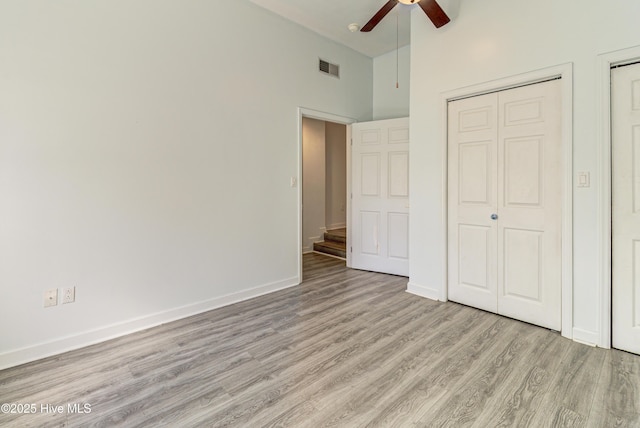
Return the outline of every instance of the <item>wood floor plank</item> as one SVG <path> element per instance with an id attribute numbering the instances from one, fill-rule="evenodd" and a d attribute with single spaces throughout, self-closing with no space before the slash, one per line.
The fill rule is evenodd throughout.
<path id="1" fill-rule="evenodd" d="M 511 376 L 506 379 L 502 390 L 495 394 L 494 400 L 489 400 L 488 404 L 474 423 L 474 427 L 483 428 L 488 426 L 501 427 L 537 427 L 536 416 L 544 412 L 540 405 L 546 393 L 551 386 L 553 375 L 557 371 L 563 356 L 568 352 L 569 342 L 559 335 L 530 326 L 528 330 L 533 334 L 531 340 L 535 345 L 531 352 L 523 356 Z"/>
<path id="2" fill-rule="evenodd" d="M 91 414 L 0 414 L 0 426 L 5 427 L 247 427 L 410 427 L 415 426 L 536 427 L 640 427 L 640 357 L 619 351 L 593 348 L 569 341 L 554 332 L 453 303 L 436 302 L 405 293 L 407 278 L 347 269 L 343 261 L 314 254 L 304 255 L 304 280 L 301 285 L 36 362 L 0 371 L 0 401 L 44 404 L 91 403 Z"/>
<path id="3" fill-rule="evenodd" d="M 591 408 L 587 427 L 640 427 L 640 359 L 634 355 L 614 349 L 606 353 L 604 365 L 600 378 L 595 396 L 594 402 L 600 404 Z"/>
<path id="4" fill-rule="evenodd" d="M 544 426 L 584 426 L 593 405 L 599 406 L 601 404 L 594 402 L 595 393 L 600 377 L 607 351 L 573 342 L 568 342 L 569 349 L 562 360 L 556 372 L 550 388 L 540 406 L 544 410 L 544 414 L 537 420 Z"/>
<path id="5" fill-rule="evenodd" d="M 520 358 L 529 354 L 537 344 L 526 335 L 527 325 L 517 325 L 515 334 L 499 337 L 500 341 L 499 348 L 494 357 L 487 361 L 479 371 L 469 376 L 462 385 L 458 384 L 458 388 L 452 390 L 452 394 L 445 400 L 432 409 L 438 416 L 430 423 L 437 427 L 462 427 L 471 426 L 485 409 L 487 403 L 495 394 L 507 377 L 513 372 Z M 504 338 L 511 338 L 506 344 Z"/>
<path id="6" fill-rule="evenodd" d="M 288 360 L 286 369 L 279 373 L 278 378 L 282 380 L 283 385 L 290 385 L 294 388 L 281 388 L 278 402 L 288 398 L 287 405 L 292 404 L 298 406 L 306 401 L 315 401 L 315 396 L 323 394 L 323 388 L 339 388 L 343 385 L 348 384 L 364 372 L 380 364 L 378 354 L 386 354 L 383 348 L 396 338 L 403 338 L 413 326 L 407 324 L 413 315 L 407 308 L 395 310 L 398 323 L 390 328 L 386 322 L 379 325 L 385 329 L 380 328 L 374 323 L 360 336 L 343 343 L 336 343 L 320 352 L 303 353 L 307 358 L 295 361 Z M 272 407 L 267 409 L 270 415 L 275 413 L 277 419 L 284 416 L 277 414 L 277 403 L 273 403 Z M 397 346 L 389 346 L 387 352 L 397 348 Z M 387 318 L 383 316 L 378 318 L 378 323 Z M 306 418 L 304 414 L 297 416 Z M 243 422 L 252 424 L 248 420 Z"/>
<path id="7" fill-rule="evenodd" d="M 440 316 L 437 312 L 429 313 L 430 323 L 424 324 L 424 332 L 412 340 L 405 342 L 406 346 L 399 346 L 393 342 L 384 350 L 376 351 L 373 358 L 383 359 L 379 355 L 387 357 L 366 377 L 354 384 L 350 384 L 349 398 L 340 405 L 337 409 L 333 406 L 325 406 L 324 414 L 320 413 L 310 420 L 318 426 L 325 424 L 329 426 L 339 421 L 343 423 L 353 423 L 368 419 L 379 419 L 386 409 L 387 404 L 399 395 L 403 395 L 407 384 L 413 380 L 416 373 L 437 362 L 444 349 L 455 346 L 469 338 L 473 333 L 489 327 L 491 320 L 480 321 L 474 317 L 463 316 L 465 311 L 452 315 L 447 306 Z M 457 334 L 449 336 L 440 335 L 434 328 L 435 324 Z M 326 402 L 335 394 L 326 394 Z M 420 401 L 425 402 L 427 397 L 422 396 Z"/>
<path id="8" fill-rule="evenodd" d="M 446 308 L 443 304 L 438 311 L 428 312 L 396 326 L 395 332 L 368 350 L 364 350 L 358 359 L 347 363 L 324 375 L 321 382 L 316 382 L 304 390 L 296 391 L 299 401 L 309 400 L 317 403 L 314 415 L 298 415 L 297 420 L 287 415 L 290 420 L 294 420 L 298 424 L 307 424 L 311 426 L 322 426 L 324 422 L 331 424 L 333 419 L 338 419 L 343 423 L 349 422 L 355 412 L 359 412 L 359 408 L 375 406 L 378 398 L 387 394 L 388 386 L 393 384 L 406 373 L 414 369 L 421 361 L 421 355 L 415 352 L 420 346 L 424 347 L 430 341 L 428 336 L 433 335 L 435 326 L 453 322 L 455 318 L 446 313 Z M 283 410 L 281 414 L 268 421 L 257 419 L 255 424 L 276 425 L 280 423 L 280 419 L 287 411 Z M 365 370 L 368 376 L 352 377 L 353 373 L 359 373 Z M 277 413 L 278 409 L 274 408 L 269 414 Z"/>

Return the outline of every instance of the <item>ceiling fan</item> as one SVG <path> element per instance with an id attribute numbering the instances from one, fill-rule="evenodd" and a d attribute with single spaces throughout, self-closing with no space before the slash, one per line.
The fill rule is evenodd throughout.
<path id="1" fill-rule="evenodd" d="M 369 22 L 362 27 L 361 32 L 369 32 L 399 3 L 409 5 L 414 4 L 418 4 L 435 26 L 437 29 L 448 23 L 450 19 L 444 11 L 435 0 L 389 0 L 369 21 Z"/>

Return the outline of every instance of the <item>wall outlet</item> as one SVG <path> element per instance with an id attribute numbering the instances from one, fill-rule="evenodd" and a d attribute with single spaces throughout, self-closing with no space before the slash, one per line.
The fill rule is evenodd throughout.
<path id="1" fill-rule="evenodd" d="M 75 301 L 75 287 L 65 287 L 67 288 L 63 288 L 62 302 L 63 304 L 72 303 Z"/>
<path id="2" fill-rule="evenodd" d="M 44 308 L 48 307 L 55 306 L 58 304 L 58 290 L 56 289 L 49 289 L 44 292 Z"/>

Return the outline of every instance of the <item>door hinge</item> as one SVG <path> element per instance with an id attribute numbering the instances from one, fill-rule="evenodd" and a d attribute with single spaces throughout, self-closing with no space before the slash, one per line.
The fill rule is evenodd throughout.
<path id="1" fill-rule="evenodd" d="M 353 251 L 351 246 L 350 249 L 351 254 Z"/>
<path id="2" fill-rule="evenodd" d="M 353 140 L 351 137 L 350 142 L 351 147 L 353 144 Z"/>

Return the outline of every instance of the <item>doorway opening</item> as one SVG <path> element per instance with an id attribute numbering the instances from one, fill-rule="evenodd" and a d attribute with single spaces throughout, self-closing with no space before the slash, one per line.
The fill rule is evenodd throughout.
<path id="1" fill-rule="evenodd" d="M 302 117 L 302 232 L 302 254 L 315 252 L 346 260 L 346 239 L 347 171 L 346 158 L 347 154 L 346 125 L 312 118 Z"/>
<path id="2" fill-rule="evenodd" d="M 299 244 L 298 259 L 298 274 L 299 282 L 303 281 L 303 254 L 314 251 L 313 247 L 315 243 L 324 241 L 326 230 L 341 229 L 345 230 L 329 236 L 329 240 L 344 240 L 337 245 L 348 248 L 349 239 L 348 224 L 350 206 L 347 197 L 350 191 L 350 160 L 349 145 L 351 129 L 349 125 L 356 122 L 355 119 L 314 110 L 298 108 L 298 175 L 299 179 L 298 192 L 298 240 Z M 349 252 L 346 252 L 346 262 L 349 267 Z"/>

